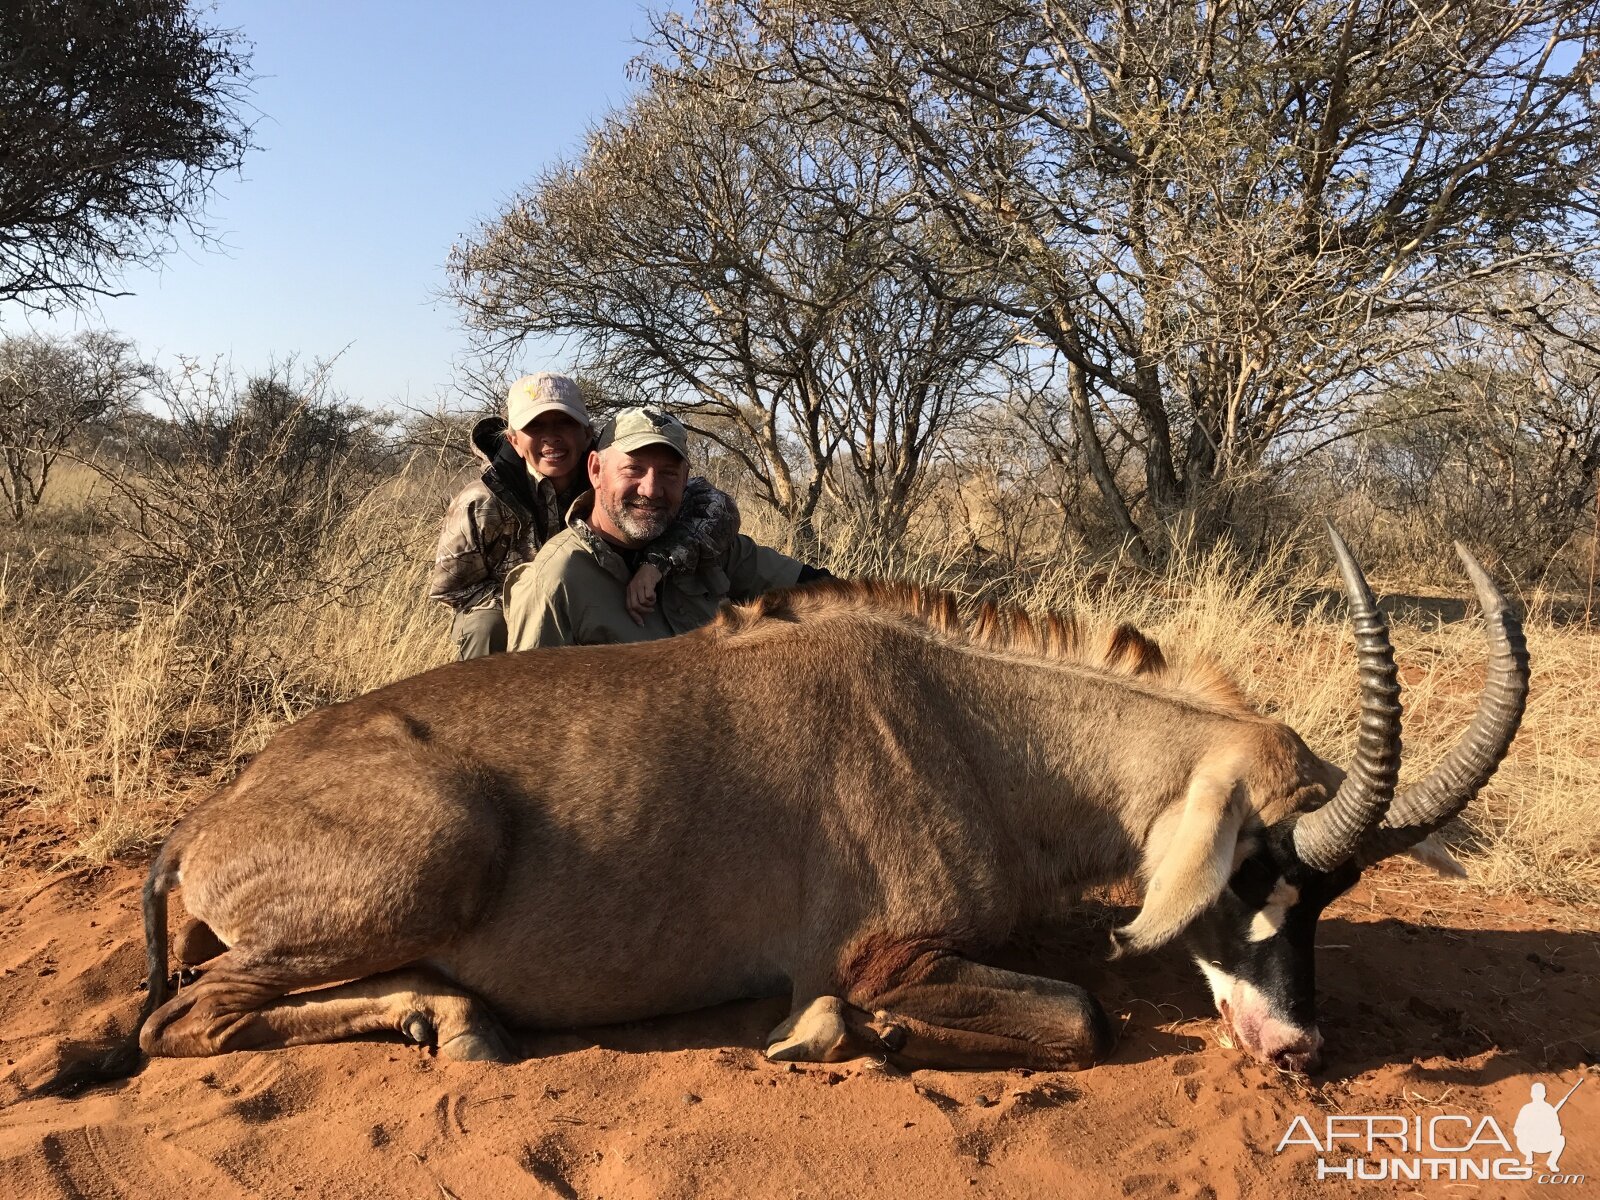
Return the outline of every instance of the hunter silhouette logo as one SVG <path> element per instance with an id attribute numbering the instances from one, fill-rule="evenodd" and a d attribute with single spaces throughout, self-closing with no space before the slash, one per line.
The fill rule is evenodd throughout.
<path id="1" fill-rule="evenodd" d="M 1524 1154 L 1526 1164 L 1531 1165 L 1536 1154 L 1548 1154 L 1546 1165 L 1551 1173 L 1558 1171 L 1560 1156 L 1567 1142 L 1563 1135 L 1559 1112 L 1584 1080 L 1580 1078 L 1554 1106 L 1546 1102 L 1546 1086 L 1538 1081 L 1530 1087 L 1530 1101 L 1520 1110 L 1513 1129 L 1518 1150 Z"/>
<path id="2" fill-rule="evenodd" d="M 1567 1147 L 1560 1112 L 1585 1080 L 1580 1077 L 1554 1105 L 1546 1101 L 1546 1084 L 1537 1081 L 1530 1086 L 1529 1101 L 1520 1108 L 1508 1137 L 1494 1117 L 1449 1112 L 1427 1116 L 1323 1114 L 1320 1131 L 1306 1116 L 1295 1116 L 1274 1152 L 1281 1154 L 1288 1146 L 1310 1146 L 1316 1154 L 1317 1179 L 1382 1180 L 1521 1180 L 1553 1184 L 1585 1183 L 1584 1174 L 1558 1174 L 1561 1156 Z M 1535 1156 L 1544 1157 L 1543 1170 L 1534 1167 Z"/>

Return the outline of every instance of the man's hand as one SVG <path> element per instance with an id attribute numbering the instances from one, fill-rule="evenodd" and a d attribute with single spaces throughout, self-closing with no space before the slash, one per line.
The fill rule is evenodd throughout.
<path id="1" fill-rule="evenodd" d="M 662 572 L 653 564 L 646 562 L 639 567 L 626 588 L 626 607 L 635 623 L 642 626 L 649 613 L 656 607 L 656 588 L 663 577 Z"/>

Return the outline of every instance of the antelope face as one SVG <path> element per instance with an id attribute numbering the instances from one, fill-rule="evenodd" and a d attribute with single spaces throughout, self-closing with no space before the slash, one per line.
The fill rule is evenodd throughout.
<path id="1" fill-rule="evenodd" d="M 1504 596 L 1464 546 L 1456 546 L 1481 603 L 1490 655 L 1485 684 L 1471 728 L 1427 776 L 1397 796 L 1401 743 L 1400 687 L 1386 622 L 1352 554 L 1329 525 L 1329 531 L 1350 605 L 1361 681 L 1360 712 L 1355 753 L 1328 802 L 1298 813 L 1238 843 L 1228 884 L 1186 931 L 1190 946 L 1209 981 L 1221 1015 L 1247 1052 L 1286 1071 L 1310 1071 L 1318 1066 L 1322 1039 L 1315 1022 L 1315 926 L 1325 906 L 1355 883 L 1364 868 L 1396 853 L 1409 852 L 1429 860 L 1432 834 L 1463 809 L 1491 777 L 1511 745 L 1525 706 L 1529 677 L 1527 652 L 1520 625 Z M 1327 780 L 1307 776 L 1301 783 L 1326 790 Z M 1335 770 L 1320 759 L 1312 776 Z"/>
<path id="2" fill-rule="evenodd" d="M 1315 968 L 1315 930 L 1323 909 L 1358 880 L 1360 869 L 1349 861 L 1332 872 L 1320 872 L 1301 863 L 1295 855 L 1289 829 L 1270 829 L 1241 861 L 1217 901 L 1186 932 L 1189 948 L 1210 986 L 1217 1008 L 1234 1041 L 1256 1059 L 1285 1071 L 1308 1072 L 1318 1070 L 1323 1039 L 1316 1025 Z"/>

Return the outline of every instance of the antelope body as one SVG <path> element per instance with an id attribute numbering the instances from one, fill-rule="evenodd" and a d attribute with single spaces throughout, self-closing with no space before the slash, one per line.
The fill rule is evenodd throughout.
<path id="1" fill-rule="evenodd" d="M 1352 559 L 1335 538 L 1355 616 L 1363 671 L 1362 745 L 1348 773 L 1316 757 L 1285 724 L 1255 714 L 1223 680 L 1168 668 L 1157 648 L 1126 627 L 1090 646 L 1070 623 L 990 610 L 964 623 L 949 596 L 883 585 L 831 584 L 769 596 L 689 635 L 655 643 L 501 655 L 449 665 L 312 714 L 279 734 L 231 785 L 184 819 L 154 860 L 144 899 L 151 976 L 138 1040 L 148 1055 L 203 1055 L 397 1030 L 457 1058 L 509 1058 L 501 1025 L 572 1026 L 639 1018 L 788 990 L 793 1011 L 770 1037 L 770 1057 L 831 1060 L 870 1050 L 910 1065 L 1085 1066 L 1110 1048 L 1109 1025 L 1094 998 L 1074 984 L 999 970 L 981 960 L 1063 889 L 1140 873 L 1147 883 L 1141 912 L 1116 936 L 1122 950 L 1143 950 L 1186 935 L 1240 1041 L 1253 1053 L 1294 1070 L 1316 1064 L 1311 935 L 1318 912 L 1372 861 L 1420 842 L 1482 787 L 1514 735 L 1526 686 L 1526 658 L 1502 597 L 1463 550 L 1486 611 L 1493 661 L 1474 730 L 1433 774 L 1397 800 L 1399 694 L 1383 623 Z M 168 988 L 165 895 L 176 884 L 217 957 L 175 996 Z M 589 697 L 552 722 L 549 696 Z"/>

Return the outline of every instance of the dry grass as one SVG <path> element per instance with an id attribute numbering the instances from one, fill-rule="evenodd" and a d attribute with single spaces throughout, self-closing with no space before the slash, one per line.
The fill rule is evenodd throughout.
<path id="1" fill-rule="evenodd" d="M 1473 873 L 1490 890 L 1531 892 L 1585 904 L 1600 902 L 1600 686 L 1600 635 L 1575 627 L 1560 628 L 1536 619 L 1527 630 L 1533 673 L 1528 710 L 1516 743 L 1494 780 L 1465 815 Z M 1472 641 L 1467 630 L 1447 626 L 1432 639 L 1437 646 L 1426 681 L 1413 689 L 1413 703 L 1426 722 L 1419 745 L 1430 746 L 1464 727 L 1481 673 L 1471 660 Z"/>
<path id="2" fill-rule="evenodd" d="M 22 814 L 60 826 L 69 837 L 63 862 L 100 862 L 153 847 L 180 813 L 226 778 L 282 724 L 325 702 L 353 696 L 448 660 L 447 618 L 423 598 L 441 492 L 438 480 L 402 476 L 368 493 L 319 553 L 328 576 L 351 557 L 351 541 L 380 529 L 406 549 L 394 566 L 353 597 L 329 598 L 271 609 L 242 646 L 217 645 L 197 596 L 183 595 L 168 603 L 146 603 L 117 619 L 93 578 L 63 594 L 42 587 L 35 568 L 52 547 L 36 544 L 33 555 L 7 554 L 0 576 L 0 815 L 5 823 L 0 859 L 3 870 Z M 41 542 L 61 535 L 61 519 L 78 496 L 61 496 L 31 526 Z"/>
<path id="3" fill-rule="evenodd" d="M 97 862 L 150 847 L 181 811 L 224 778 L 276 728 L 320 703 L 349 696 L 448 660 L 447 615 L 423 599 L 424 579 L 447 481 L 432 476 L 398 479 L 372 492 L 323 550 L 331 567 L 380 520 L 409 551 L 353 602 L 305 603 L 275 610 L 254 630 L 248 666 L 260 684 L 243 699 L 224 679 L 196 686 L 196 640 L 205 633 L 187 618 L 183 603 L 147 607 L 117 627 L 95 626 L 31 596 L 26 563 L 13 554 L 0 582 L 0 800 L 5 821 L 24 811 L 65 831 L 61 862 Z M 1071 611 L 1091 622 L 1129 620 L 1157 637 L 1172 655 L 1204 651 L 1235 676 L 1258 705 L 1293 725 L 1316 751 L 1342 761 L 1354 746 L 1356 679 L 1352 637 L 1338 610 L 1304 601 L 1333 580 L 1295 571 L 1288 553 L 1249 568 L 1223 554 L 1182 559 L 1158 579 L 1113 564 L 1091 573 L 1069 563 L 1026 575 L 974 578 L 953 553 L 932 547 L 912 557 L 863 537 L 838 536 L 829 563 L 841 574 L 889 573 L 1039 610 Z M 1527 718 L 1507 763 L 1453 834 L 1480 887 L 1588 903 L 1600 901 L 1600 690 L 1600 635 L 1554 624 L 1538 604 L 1528 626 L 1535 675 Z M 1465 728 L 1477 697 L 1485 654 L 1479 625 L 1406 619 L 1394 629 L 1407 706 L 1404 781 L 1421 777 Z M 752 533 L 782 541 L 756 520 Z"/>

